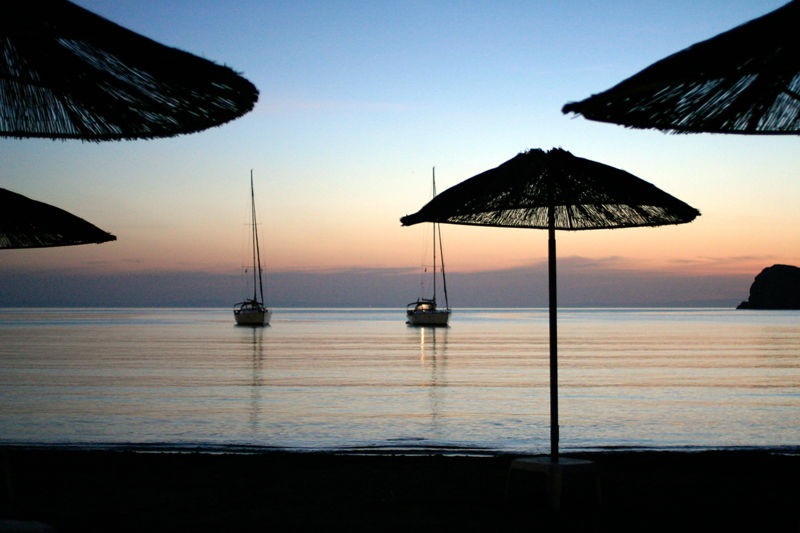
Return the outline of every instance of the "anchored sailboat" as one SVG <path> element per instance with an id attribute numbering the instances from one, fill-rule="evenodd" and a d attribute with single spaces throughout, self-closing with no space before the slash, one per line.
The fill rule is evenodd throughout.
<path id="1" fill-rule="evenodd" d="M 432 222 L 433 230 L 433 253 L 432 298 L 419 298 L 407 305 L 407 324 L 422 326 L 447 326 L 451 311 L 448 300 L 446 282 L 440 224 Z M 445 302 L 445 308 L 438 308 L 436 299 L 437 259 L 436 253 L 437 243 L 437 232 L 438 234 L 439 256 L 441 265 L 440 269 Z M 436 197 L 435 168 L 433 168 L 433 196 Z"/>
<path id="2" fill-rule="evenodd" d="M 271 317 L 271 311 L 265 307 L 264 302 L 262 274 L 256 217 L 253 183 L 253 174 L 251 169 L 250 183 L 251 181 L 251 234 L 252 238 L 253 276 L 253 297 L 235 304 L 233 312 L 237 325 L 260 326 L 268 325 Z"/>

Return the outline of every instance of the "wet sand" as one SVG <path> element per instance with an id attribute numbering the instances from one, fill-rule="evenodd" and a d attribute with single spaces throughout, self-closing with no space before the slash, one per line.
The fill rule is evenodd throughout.
<path id="1" fill-rule="evenodd" d="M 509 469 L 513 456 L 376 455 L 270 452 L 247 454 L 138 452 L 1 447 L 3 487 L 0 502 L 0 518 L 45 522 L 60 532 L 139 531 L 409 531 L 646 531 L 670 529 L 677 531 L 800 531 L 800 450 L 749 450 L 693 452 L 613 451 L 568 455 L 596 462 L 599 484 L 592 477 L 565 479 L 561 509 L 557 512 L 548 506 L 545 476 Z"/>

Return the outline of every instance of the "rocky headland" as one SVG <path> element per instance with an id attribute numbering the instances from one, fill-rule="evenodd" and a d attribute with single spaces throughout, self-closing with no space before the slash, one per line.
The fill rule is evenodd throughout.
<path id="1" fill-rule="evenodd" d="M 770 267 L 764 268 L 756 277 L 750 289 L 749 299 L 740 303 L 736 309 L 771 309 L 775 310 L 800 309 L 800 268 L 794 266 L 777 264 Z"/>

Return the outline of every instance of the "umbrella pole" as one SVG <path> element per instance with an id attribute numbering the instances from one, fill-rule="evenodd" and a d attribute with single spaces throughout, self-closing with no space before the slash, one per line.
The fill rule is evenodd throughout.
<path id="1" fill-rule="evenodd" d="M 557 341 L 557 307 L 556 284 L 556 254 L 554 210 L 551 206 L 548 213 L 548 267 L 549 289 L 549 314 L 550 358 L 550 425 L 551 457 L 554 463 L 558 461 L 559 454 L 558 450 L 559 442 L 558 412 Z"/>

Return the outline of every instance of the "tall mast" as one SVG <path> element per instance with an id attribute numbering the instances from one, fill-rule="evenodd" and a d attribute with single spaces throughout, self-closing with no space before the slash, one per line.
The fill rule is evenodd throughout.
<path id="1" fill-rule="evenodd" d="M 253 171 L 251 168 L 251 214 L 252 226 L 254 274 L 254 295 L 253 299 L 257 301 L 256 282 L 257 282 L 261 297 L 261 302 L 263 305 L 264 299 L 263 295 L 262 272 L 260 257 L 260 252 L 258 239 L 256 213 L 254 197 L 253 176 Z"/>
<path id="2" fill-rule="evenodd" d="M 433 230 L 433 276 L 432 280 L 433 284 L 433 301 L 436 302 L 436 277 L 435 273 L 436 269 L 436 224 L 435 222 L 432 224 Z M 435 170 L 435 166 L 432 169 L 432 197 L 436 197 Z"/>
<path id="3" fill-rule="evenodd" d="M 433 225 L 434 238 L 433 242 L 434 252 L 434 277 L 433 281 L 434 287 L 434 301 L 435 299 L 436 277 L 435 278 L 436 260 L 436 235 L 438 229 L 439 243 L 439 247 L 442 278 L 443 280 L 443 288 L 445 300 L 445 305 L 446 309 L 449 309 L 449 302 L 447 293 L 445 269 L 442 245 L 441 232 L 441 226 L 438 222 L 434 222 Z M 436 196 L 435 171 L 435 166 L 433 169 L 433 197 Z"/>
<path id="4" fill-rule="evenodd" d="M 449 309 L 449 301 L 447 292 L 446 279 L 445 268 L 443 254 L 441 232 L 441 225 L 438 223 L 436 223 L 436 227 L 438 228 L 439 238 L 440 257 L 442 277 L 443 281 L 443 288 L 445 300 L 445 305 L 446 309 Z"/>
<path id="5" fill-rule="evenodd" d="M 257 299 L 256 287 L 257 283 L 257 274 L 258 276 L 256 265 L 256 240 L 254 231 L 255 227 L 254 192 L 253 194 L 253 172 L 251 168 L 251 233 L 252 251 L 253 279 L 254 277 L 253 287 L 254 291 L 253 300 Z"/>

